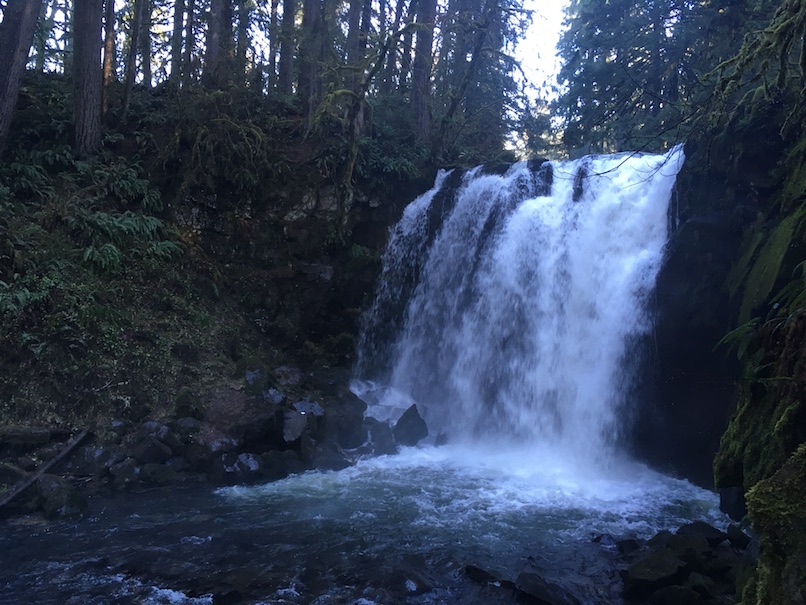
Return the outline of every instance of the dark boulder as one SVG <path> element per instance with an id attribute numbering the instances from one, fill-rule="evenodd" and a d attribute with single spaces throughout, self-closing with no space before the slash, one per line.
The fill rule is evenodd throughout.
<path id="1" fill-rule="evenodd" d="M 82 447 L 72 456 L 67 465 L 68 472 L 75 475 L 83 475 L 97 477 L 101 477 L 108 474 L 110 468 L 126 459 L 126 454 L 122 446 L 116 445 L 108 446 L 86 446 Z"/>
<path id="2" fill-rule="evenodd" d="M 146 436 L 129 448 L 129 456 L 133 458 L 142 464 L 149 463 L 163 463 L 172 457 L 173 453 L 171 449 L 157 438 L 151 435 Z"/>
<path id="3" fill-rule="evenodd" d="M 695 522 L 683 525 L 677 531 L 677 535 L 690 535 L 701 536 L 707 541 L 710 546 L 716 546 L 728 539 L 728 535 L 707 523 L 702 521 L 695 521 Z"/>
<path id="4" fill-rule="evenodd" d="M 283 438 L 286 443 L 290 443 L 300 438 L 308 425 L 308 415 L 303 412 L 299 412 L 292 409 L 284 411 L 283 422 Z"/>
<path id="5" fill-rule="evenodd" d="M 119 489 L 128 489 L 139 483 L 139 478 L 140 468 L 137 462 L 134 458 L 128 458 L 114 465 L 110 469 L 110 473 L 113 479 L 115 487 Z"/>
<path id="6" fill-rule="evenodd" d="M 403 414 L 397 422 L 392 430 L 395 438 L 399 444 L 407 446 L 414 446 L 429 434 L 427 426 L 417 410 L 416 404 L 412 404 Z"/>
<path id="7" fill-rule="evenodd" d="M 675 584 L 683 580 L 685 576 L 686 563 L 675 555 L 671 550 L 664 548 L 648 552 L 647 556 L 641 558 L 621 572 L 624 585 L 624 596 L 631 599 L 640 599 L 645 598 L 658 589 Z"/>
<path id="8" fill-rule="evenodd" d="M 743 550 L 747 549 L 752 539 L 737 526 L 732 524 L 727 529 L 727 535 L 729 541 L 733 547 Z"/>
<path id="9" fill-rule="evenodd" d="M 385 422 L 381 422 L 372 418 L 367 418 L 364 423 L 367 434 L 367 439 L 371 455 L 392 455 L 397 453 L 398 449 L 391 427 Z"/>
<path id="10" fill-rule="evenodd" d="M 521 596 L 526 597 L 528 602 L 540 605 L 580 605 L 580 601 L 573 595 L 558 585 L 548 582 L 538 574 L 530 572 L 524 572 L 519 574 L 515 582 L 515 585 Z"/>
<path id="11" fill-rule="evenodd" d="M 293 450 L 280 451 L 278 450 L 272 450 L 259 456 L 263 466 L 262 472 L 264 479 L 271 481 L 278 480 L 286 477 L 291 474 L 302 472 L 308 468 L 308 467 Z"/>
<path id="12" fill-rule="evenodd" d="M 44 474 L 37 481 L 36 486 L 42 508 L 48 518 L 67 518 L 79 516 L 87 509 L 87 501 L 78 489 L 65 479 L 54 475 Z"/>
<path id="13" fill-rule="evenodd" d="M 317 444 L 313 458 L 312 465 L 314 468 L 322 470 L 340 470 L 352 466 L 353 462 L 350 458 L 339 445 L 331 441 L 328 441 Z"/>
<path id="14" fill-rule="evenodd" d="M 662 588 L 652 593 L 648 601 L 649 605 L 694 605 L 705 602 L 701 595 L 696 591 L 691 588 L 676 585 Z"/>

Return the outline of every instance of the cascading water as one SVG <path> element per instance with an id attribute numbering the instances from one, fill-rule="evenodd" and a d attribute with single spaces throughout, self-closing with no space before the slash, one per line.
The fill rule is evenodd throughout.
<path id="1" fill-rule="evenodd" d="M 365 396 L 380 383 L 388 387 L 370 410 L 388 418 L 390 405 L 399 409 L 414 400 L 434 433 L 443 433 L 452 441 L 482 440 L 540 444 L 572 454 L 579 462 L 607 460 L 624 421 L 631 377 L 639 362 L 635 342 L 652 329 L 647 303 L 661 262 L 667 237 L 667 208 L 675 180 L 684 158 L 681 146 L 664 155 L 623 155 L 590 157 L 570 162 L 515 165 L 503 175 L 485 174 L 480 168 L 466 173 L 454 190 L 457 179 L 442 173 L 433 189 L 410 205 L 391 235 L 378 296 L 365 323 L 359 355 L 357 391 Z M 404 318 L 396 326 L 392 313 Z"/>

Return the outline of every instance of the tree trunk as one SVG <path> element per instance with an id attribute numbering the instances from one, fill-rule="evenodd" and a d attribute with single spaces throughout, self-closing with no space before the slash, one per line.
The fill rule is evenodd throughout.
<path id="1" fill-rule="evenodd" d="M 41 3 L 42 4 L 37 26 L 35 29 L 34 39 L 35 71 L 40 72 L 44 71 L 47 58 L 47 41 L 53 30 L 54 25 L 53 12 L 50 1 L 48 0 Z"/>
<path id="2" fill-rule="evenodd" d="M 247 53 L 250 45 L 248 33 L 251 17 L 251 13 L 247 0 L 238 0 L 238 18 L 237 41 L 235 61 L 237 72 L 240 78 L 241 74 L 245 76 L 247 72 Z"/>
<path id="3" fill-rule="evenodd" d="M 409 77 L 412 65 L 413 35 L 413 29 L 408 29 L 402 37 L 400 67 L 397 79 L 397 90 L 401 93 L 406 87 L 406 83 Z M 411 0 L 409 11 L 406 21 L 407 25 L 414 23 L 419 9 L 419 2 L 424 1 L 431 1 L 429 0 Z"/>
<path id="4" fill-rule="evenodd" d="M 182 66 L 182 42 L 184 19 L 185 7 L 184 0 L 175 0 L 173 18 L 173 27 L 171 39 L 171 63 L 169 81 L 173 87 L 178 88 L 181 82 Z"/>
<path id="5" fill-rule="evenodd" d="M 131 26 L 127 59 L 125 73 L 125 79 L 123 101 L 122 117 L 125 118 L 128 112 L 136 73 L 136 60 L 143 15 L 148 0 L 135 0 L 134 7 L 134 14 Z"/>
<path id="6" fill-rule="evenodd" d="M 319 65 L 322 43 L 321 38 L 324 18 L 322 0 L 303 0 L 303 16 L 301 36 L 299 47 L 299 82 L 298 93 L 304 109 L 308 130 L 312 125 L 314 115 L 320 98 L 321 84 Z"/>
<path id="7" fill-rule="evenodd" d="M 103 57 L 103 71 L 102 75 L 103 79 L 102 102 L 102 116 L 106 116 L 108 112 L 111 90 L 111 85 L 115 76 L 114 64 L 115 60 L 115 23 L 114 0 L 105 0 L 104 34 Z"/>
<path id="8" fill-rule="evenodd" d="M 74 151 L 80 157 L 87 157 L 97 153 L 101 146 L 101 116 L 102 74 L 100 62 L 102 16 L 103 12 L 102 0 L 75 0 L 74 17 L 74 55 L 73 76 L 75 135 Z"/>
<path id="9" fill-rule="evenodd" d="M 195 0 L 187 0 L 187 16 L 185 26 L 185 39 L 184 58 L 182 62 L 182 82 L 185 87 L 189 86 L 193 78 L 194 72 L 192 63 L 193 53 L 195 49 L 195 35 L 194 31 L 195 23 Z"/>
<path id="10" fill-rule="evenodd" d="M 277 60 L 279 45 L 279 39 L 280 35 L 279 30 L 278 12 L 279 8 L 279 0 L 271 0 L 269 32 L 269 48 L 268 65 L 267 69 L 268 73 L 268 91 L 274 91 L 277 85 Z"/>
<path id="11" fill-rule="evenodd" d="M 391 92 L 396 74 L 397 54 L 390 51 L 386 58 L 386 64 L 383 75 L 379 84 L 379 93 L 386 95 Z M 395 16 L 391 31 L 396 32 L 399 30 L 405 4 L 405 0 L 398 0 L 395 9 Z"/>
<path id="12" fill-rule="evenodd" d="M 431 127 L 430 82 L 434 26 L 436 7 L 436 0 L 421 0 L 417 20 L 419 27 L 416 38 L 415 56 L 412 67 L 412 80 L 411 103 L 415 121 L 416 134 L 422 143 L 430 139 Z"/>
<path id="13" fill-rule="evenodd" d="M 360 77 L 358 73 L 358 66 L 360 62 L 359 50 L 360 46 L 359 42 L 361 23 L 362 0 L 350 0 L 348 15 L 348 28 L 346 44 L 346 62 L 349 75 L 347 82 L 349 89 L 355 92 L 360 81 Z"/>
<path id="14" fill-rule="evenodd" d="M 42 0 L 8 0 L 0 27 L 0 154 L 4 149 L 19 91 L 21 79 L 23 74 L 32 42 L 35 26 L 42 7 Z"/>
<path id="15" fill-rule="evenodd" d="M 232 0 L 211 0 L 206 45 L 206 51 L 202 75 L 202 80 L 204 85 L 211 88 L 223 88 L 227 86 L 232 75 L 229 70 L 233 67 L 232 56 L 234 44 L 233 37 L 232 10 Z"/>
<path id="16" fill-rule="evenodd" d="M 152 4 L 151 0 L 144 0 L 145 5 L 144 8 L 139 40 L 140 52 L 143 80 L 143 86 L 147 89 L 151 87 L 153 75 L 152 72 L 151 31 L 152 27 Z"/>
<path id="17" fill-rule="evenodd" d="M 281 25 L 280 57 L 278 79 L 278 91 L 282 94 L 291 95 L 293 91 L 294 71 L 294 58 L 295 54 L 294 47 L 295 18 L 297 7 L 297 0 L 283 0 L 283 15 Z"/>

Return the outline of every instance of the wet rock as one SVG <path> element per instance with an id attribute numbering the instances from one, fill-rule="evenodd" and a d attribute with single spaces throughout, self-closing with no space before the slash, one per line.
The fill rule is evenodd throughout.
<path id="1" fill-rule="evenodd" d="M 616 544 L 618 552 L 623 555 L 628 555 L 634 553 L 640 549 L 641 545 L 637 540 L 633 539 L 625 539 L 623 540 L 619 540 Z"/>
<path id="2" fill-rule="evenodd" d="M 624 596 L 631 599 L 639 599 L 648 597 L 651 593 L 663 587 L 672 585 L 684 579 L 686 563 L 675 555 L 671 550 L 663 548 L 651 551 L 647 556 L 642 557 L 621 573 L 624 584 Z"/>
<path id="3" fill-rule="evenodd" d="M 339 445 L 331 441 L 319 443 L 316 448 L 312 463 L 312 467 L 323 470 L 340 470 L 352 466 L 353 462 Z"/>
<path id="4" fill-rule="evenodd" d="M 176 482 L 178 478 L 178 472 L 166 464 L 152 463 L 147 463 L 140 466 L 139 478 L 141 482 L 150 485 L 165 486 L 170 485 Z"/>
<path id="5" fill-rule="evenodd" d="M 683 586 L 667 586 L 652 593 L 648 601 L 649 605 L 695 605 L 704 602 L 700 594 L 693 589 Z"/>
<path id="6" fill-rule="evenodd" d="M 727 528 L 727 532 L 728 539 L 732 546 L 739 549 L 744 550 L 748 547 L 752 539 L 737 526 L 732 524 Z"/>
<path id="7" fill-rule="evenodd" d="M 66 480 L 55 475 L 43 474 L 37 481 L 36 486 L 42 508 L 48 518 L 67 518 L 79 516 L 87 509 L 87 501 L 78 489 Z"/>
<path id="8" fill-rule="evenodd" d="M 169 459 L 173 454 L 171 449 L 157 438 L 151 435 L 147 435 L 128 449 L 129 456 L 141 463 L 163 463 Z"/>
<path id="9" fill-rule="evenodd" d="M 265 400 L 274 405 L 281 405 L 286 398 L 285 394 L 277 389 L 273 388 L 269 388 L 262 391 L 262 396 Z"/>
<path id="10" fill-rule="evenodd" d="M 295 410 L 285 410 L 283 418 L 283 438 L 286 443 L 294 442 L 301 437 L 308 424 L 308 416 L 303 412 L 299 412 Z"/>
<path id="11" fill-rule="evenodd" d="M 412 404 L 403 414 L 397 422 L 392 430 L 394 436 L 398 443 L 402 445 L 411 446 L 415 445 L 422 439 L 428 436 L 428 429 L 425 422 L 420 415 L 417 409 L 416 404 Z"/>
<path id="12" fill-rule="evenodd" d="M 173 453 L 180 453 L 185 444 L 182 441 L 170 428 L 167 424 L 153 421 L 144 422 L 140 429 L 140 433 L 144 436 L 150 436 L 154 437 L 171 449 Z"/>
<path id="13" fill-rule="evenodd" d="M 580 605 L 580 601 L 570 593 L 558 585 L 548 582 L 538 574 L 529 572 L 523 572 L 516 578 L 515 585 L 518 591 L 524 596 L 528 597 L 529 601 L 541 605 Z"/>
<path id="14" fill-rule="evenodd" d="M 693 571 L 682 585 L 697 592 L 703 599 L 708 600 L 714 599 L 719 593 L 714 580 L 704 575 Z"/>
<path id="15" fill-rule="evenodd" d="M 464 569 L 465 574 L 472 580 L 484 584 L 498 581 L 497 574 L 494 574 L 474 565 L 466 565 Z"/>
<path id="16" fill-rule="evenodd" d="M 110 473 L 113 479 L 115 486 L 119 489 L 128 489 L 139 483 L 139 475 L 140 469 L 137 462 L 134 458 L 127 458 L 126 460 L 114 465 L 110 469 Z"/>
<path id="17" fill-rule="evenodd" d="M 71 458 L 67 465 L 68 472 L 72 474 L 99 477 L 106 475 L 111 467 L 127 458 L 126 454 L 123 448 L 118 445 L 113 445 L 109 446 L 85 446 L 80 448 Z"/>
<path id="18" fill-rule="evenodd" d="M 747 515 L 747 508 L 745 498 L 745 493 L 744 488 L 740 486 L 734 487 L 724 487 L 719 489 L 720 503 L 720 511 L 727 513 L 733 520 L 740 521 Z"/>
<path id="19" fill-rule="evenodd" d="M 729 538 L 726 534 L 711 525 L 702 521 L 695 521 L 695 522 L 683 525 L 677 531 L 677 535 L 696 535 L 704 537 L 710 546 L 716 546 Z"/>
<path id="20" fill-rule="evenodd" d="M 236 483 L 253 481 L 264 478 L 264 462 L 262 458 L 252 453 L 228 453 L 223 455 L 214 462 L 210 472 L 211 477 L 219 481 L 232 482 Z"/>
<path id="21" fill-rule="evenodd" d="M 278 480 L 286 477 L 291 474 L 302 472 L 308 468 L 308 467 L 293 450 L 288 450 L 284 451 L 274 450 L 260 456 L 263 466 L 263 477 L 269 481 Z"/>
<path id="22" fill-rule="evenodd" d="M 284 366 L 280 366 L 271 371 L 275 379 L 280 386 L 296 386 L 300 384 L 304 376 L 304 375 L 300 369 L 288 365 Z"/>
<path id="23" fill-rule="evenodd" d="M 193 442 L 193 437 L 201 431 L 202 427 L 201 421 L 192 417 L 182 417 L 173 421 L 170 425 L 173 431 L 183 444 L 187 445 Z"/>
<path id="24" fill-rule="evenodd" d="M 398 453 L 398 448 L 391 428 L 387 423 L 378 421 L 372 418 L 366 418 L 365 425 L 368 438 L 368 442 L 374 455 L 392 455 Z"/>

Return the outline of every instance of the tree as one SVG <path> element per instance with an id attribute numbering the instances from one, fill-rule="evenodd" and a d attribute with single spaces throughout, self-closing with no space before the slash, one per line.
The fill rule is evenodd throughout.
<path id="1" fill-rule="evenodd" d="M 179 87 L 182 80 L 183 63 L 182 55 L 183 30 L 185 14 L 185 4 L 184 0 L 175 0 L 174 4 L 173 19 L 173 26 L 171 38 L 171 64 L 169 80 L 174 87 Z"/>
<path id="2" fill-rule="evenodd" d="M 74 44 L 73 93 L 75 129 L 74 151 L 80 157 L 92 156 L 100 150 L 101 144 L 102 74 L 100 61 L 101 39 L 102 0 L 75 0 L 74 13 Z"/>
<path id="3" fill-rule="evenodd" d="M 0 24 L 0 154 L 4 149 L 19 91 L 22 76 L 31 46 L 35 27 L 42 7 L 42 0 L 8 0 L 3 15 L 3 20 Z"/>
<path id="4" fill-rule="evenodd" d="M 417 22 L 418 26 L 416 38 L 415 55 L 412 70 L 411 106 L 413 111 L 418 139 L 422 142 L 428 141 L 431 134 L 431 107 L 429 102 L 431 89 L 430 85 L 436 6 L 436 0 L 420 0 L 417 16 Z"/>

